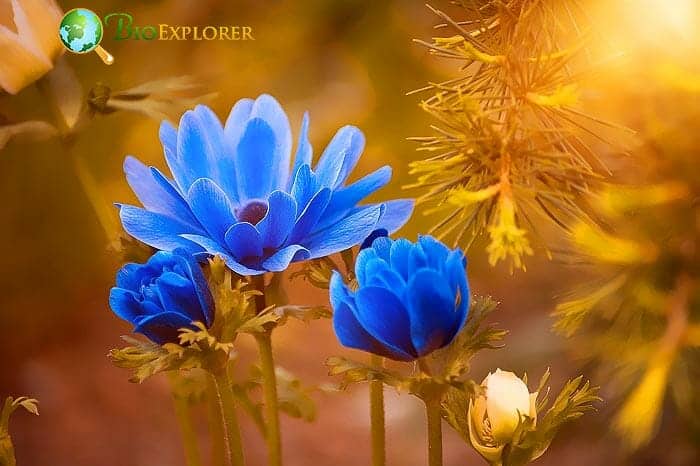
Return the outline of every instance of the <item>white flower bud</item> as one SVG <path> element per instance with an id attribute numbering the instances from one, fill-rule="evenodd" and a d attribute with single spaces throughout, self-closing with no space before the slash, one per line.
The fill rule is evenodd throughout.
<path id="1" fill-rule="evenodd" d="M 533 399 L 525 383 L 518 377 L 514 373 L 498 369 L 494 372 L 489 374 L 482 383 L 485 390 L 486 406 L 486 417 L 489 421 L 492 437 L 498 443 L 506 443 L 510 442 L 522 416 L 535 416 Z"/>

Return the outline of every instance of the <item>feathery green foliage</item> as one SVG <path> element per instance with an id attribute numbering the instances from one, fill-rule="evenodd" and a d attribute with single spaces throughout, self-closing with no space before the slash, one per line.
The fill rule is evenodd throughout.
<path id="1" fill-rule="evenodd" d="M 609 388 L 625 399 L 613 424 L 629 449 L 636 449 L 648 443 L 655 433 L 667 393 L 672 395 L 678 412 L 689 424 L 698 426 L 696 415 L 700 400 L 694 385 L 700 374 L 698 354 L 700 321 L 700 270 L 698 256 L 700 248 L 700 212 L 698 202 L 700 195 L 700 171 L 697 164 L 699 107 L 687 102 L 699 102 L 700 94 L 691 86 L 678 86 L 677 81 L 687 82 L 689 73 L 670 73 L 667 66 L 662 74 L 653 69 L 645 72 L 649 85 L 630 92 L 637 105 L 648 109 L 650 115 L 642 132 L 644 140 L 625 172 L 625 185 L 609 185 L 597 193 L 593 202 L 596 216 L 602 220 L 597 228 L 583 222 L 572 228 L 572 260 L 591 266 L 590 280 L 557 306 L 555 329 L 566 335 L 576 335 L 587 343 L 578 352 L 584 357 L 598 361 L 606 376 L 614 375 L 616 383 Z M 681 99 L 685 105 L 675 105 L 671 113 L 661 111 L 664 105 Z M 653 115 L 670 115 L 662 120 Z"/>
<path id="2" fill-rule="evenodd" d="M 582 78 L 596 70 L 586 55 L 587 24 L 584 8 L 577 0 L 522 0 L 505 2 L 496 0 L 466 0 L 458 2 L 464 9 L 464 20 L 459 21 L 438 10 L 432 10 L 445 22 L 438 27 L 454 34 L 435 38 L 431 43 L 420 41 L 435 56 L 455 60 L 459 66 L 458 76 L 447 81 L 431 84 L 414 92 L 431 93 L 420 104 L 435 120 L 433 136 L 414 138 L 429 157 L 411 163 L 411 172 L 418 180 L 408 187 L 425 189 L 418 201 L 428 214 L 439 212 L 442 217 L 430 233 L 453 239 L 454 243 L 469 246 L 478 235 L 489 233 L 487 251 L 491 265 L 507 259 L 512 267 L 525 269 L 524 257 L 534 254 L 530 234 L 539 234 L 538 222 L 546 218 L 566 232 L 573 221 L 587 217 L 584 200 L 607 171 L 591 142 L 607 141 L 604 129 L 614 126 L 584 113 L 579 104 Z"/>

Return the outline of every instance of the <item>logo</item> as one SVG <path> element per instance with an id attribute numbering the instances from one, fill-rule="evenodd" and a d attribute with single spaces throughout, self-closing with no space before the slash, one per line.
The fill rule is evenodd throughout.
<path id="1" fill-rule="evenodd" d="M 114 62 L 114 57 L 99 45 L 103 37 L 103 25 L 99 16 L 89 9 L 81 8 L 76 8 L 67 12 L 62 19 L 59 26 L 59 36 L 62 43 L 67 50 L 74 53 L 83 54 L 95 51 L 105 64 L 110 65 Z"/>
<path id="2" fill-rule="evenodd" d="M 114 57 L 103 48 L 100 44 L 105 34 L 105 25 L 115 31 L 111 39 L 117 41 L 129 40 L 144 41 L 163 40 L 228 41 L 242 41 L 255 40 L 252 33 L 252 27 L 237 25 L 203 26 L 173 25 L 162 23 L 155 25 L 135 25 L 133 16 L 127 13 L 120 12 L 107 14 L 103 20 L 94 12 L 85 8 L 75 8 L 64 15 L 59 27 L 59 35 L 62 43 L 67 50 L 73 53 L 84 54 L 94 51 L 102 60 L 107 65 L 114 63 Z"/>

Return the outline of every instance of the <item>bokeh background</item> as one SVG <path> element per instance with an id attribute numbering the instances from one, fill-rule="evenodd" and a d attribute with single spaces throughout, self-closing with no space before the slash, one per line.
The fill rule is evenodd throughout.
<path id="1" fill-rule="evenodd" d="M 159 122 L 136 113 L 119 111 L 109 115 L 97 114 L 73 141 L 70 155 L 61 141 L 12 141 L 0 151 L 0 395 L 29 395 L 40 400 L 40 418 L 17 412 L 10 425 L 20 466 L 175 466 L 185 464 L 166 377 L 156 377 L 139 386 L 128 382 L 128 373 L 111 365 L 106 355 L 131 329 L 108 310 L 107 297 L 120 258 L 110 247 L 117 230 L 95 214 L 95 203 L 135 202 L 120 169 L 126 153 L 165 169 L 157 134 Z M 111 41 L 109 30 L 102 44 L 117 58 L 108 68 L 94 54 L 65 56 L 86 92 L 100 83 L 118 91 L 152 80 L 185 75 L 194 76 L 215 111 L 224 119 L 234 101 L 266 92 L 276 96 L 288 112 L 295 135 L 305 110 L 311 114 L 311 141 L 318 152 L 341 125 L 354 123 L 365 132 L 368 143 L 355 177 L 390 163 L 394 169 L 393 182 L 378 195 L 383 198 L 419 195 L 400 188 L 411 181 L 407 163 L 420 157 L 407 137 L 427 135 L 432 120 L 417 107 L 421 96 L 405 96 L 407 91 L 454 76 L 455 64 L 434 59 L 413 38 L 429 39 L 437 19 L 419 0 L 362 1 L 152 0 L 96 0 L 89 2 L 58 0 L 63 10 L 87 6 L 102 16 L 111 12 L 129 12 L 138 24 L 251 25 L 254 42 Z M 506 268 L 488 266 L 480 241 L 470 251 L 469 275 L 475 294 L 491 295 L 502 304 L 494 319 L 511 331 L 502 350 L 479 355 L 471 372 L 478 381 L 496 367 L 530 374 L 535 379 L 551 366 L 555 390 L 568 377 L 584 373 L 605 390 L 607 380 L 579 360 L 565 340 L 550 331 L 556 295 L 580 283 L 580 271 L 540 254 L 528 259 L 528 270 L 511 275 Z M 624 49 L 627 55 L 586 88 L 588 105 L 598 114 L 644 132 L 642 108 L 634 103 L 640 91 L 664 85 L 650 83 L 648 69 L 665 62 L 695 67 L 699 58 L 694 2 L 618 1 L 590 10 L 613 37 L 612 45 Z M 283 417 L 284 454 L 287 466 L 325 465 L 348 466 L 369 463 L 367 388 L 360 386 L 343 393 L 316 392 L 317 418 L 314 424 Z M 563 430 L 540 465 L 699 465 L 698 446 L 686 424 L 670 409 L 664 415 L 658 436 L 649 446 L 626 460 L 610 427 L 610 415 L 615 403 L 602 403 L 597 411 Z M 278 333 L 274 349 L 278 363 L 312 385 L 330 383 L 323 361 L 330 355 L 353 354 L 338 347 L 327 320 L 306 324 L 292 322 Z M 424 414 L 418 400 L 387 390 L 388 463 L 409 466 L 425 464 Z M 0 120 L 52 119 L 44 94 L 31 85 L 16 96 L 0 94 Z M 484 463 L 445 425 L 445 465 L 458 466 Z M 243 419 L 249 465 L 264 465 L 264 445 L 251 420 Z M 300 303 L 325 303 L 324 295 L 299 278 L 287 285 L 290 300 Z M 698 105 L 699 83 L 690 96 L 669 103 L 655 119 L 673 115 L 678 106 Z M 402 233 L 411 239 L 429 227 L 432 221 L 418 212 Z M 89 200 L 76 174 L 76 162 L 92 176 L 96 189 Z M 204 451 L 207 432 L 204 407 L 198 412 L 197 427 Z M 253 341 L 241 340 L 242 365 L 254 355 Z M 620 162 L 616 154 L 602 153 L 619 173 L 630 160 Z M 459 17 L 460 9 L 438 0 L 433 4 Z M 11 0 L 0 0 L 4 17 Z M 671 8 L 668 18 L 658 13 Z"/>

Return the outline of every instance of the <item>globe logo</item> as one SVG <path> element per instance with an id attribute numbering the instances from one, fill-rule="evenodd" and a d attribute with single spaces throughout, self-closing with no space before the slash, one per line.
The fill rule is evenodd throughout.
<path id="1" fill-rule="evenodd" d="M 99 45 L 103 36 L 103 27 L 102 22 L 99 16 L 91 10 L 83 8 L 76 8 L 66 13 L 62 19 L 59 26 L 59 37 L 64 46 L 68 51 L 79 54 L 83 54 L 94 51 L 98 54 L 105 64 L 113 64 L 114 58 L 110 54 Z"/>

